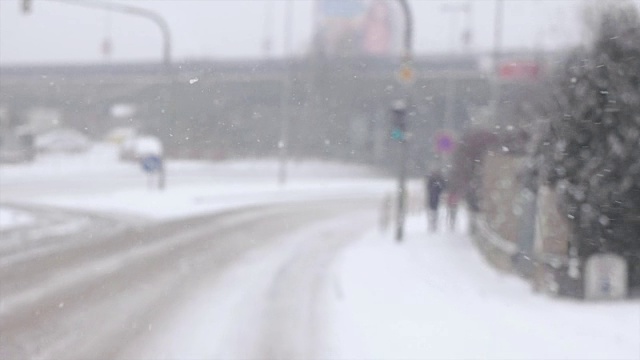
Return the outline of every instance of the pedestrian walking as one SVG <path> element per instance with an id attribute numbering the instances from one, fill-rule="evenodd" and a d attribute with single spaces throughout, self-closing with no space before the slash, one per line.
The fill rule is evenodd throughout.
<path id="1" fill-rule="evenodd" d="M 435 170 L 426 178 L 425 185 L 425 189 L 427 204 L 427 213 L 429 228 L 430 231 L 434 232 L 437 230 L 438 216 L 438 211 L 441 195 L 445 188 L 445 179 L 439 170 Z"/>
<path id="2" fill-rule="evenodd" d="M 456 219 L 457 215 L 457 211 L 460 198 L 459 194 L 455 191 L 449 191 L 447 195 L 447 218 L 449 226 L 451 231 L 455 230 Z"/>

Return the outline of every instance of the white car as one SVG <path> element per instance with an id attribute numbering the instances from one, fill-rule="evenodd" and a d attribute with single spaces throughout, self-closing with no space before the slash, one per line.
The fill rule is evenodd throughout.
<path id="1" fill-rule="evenodd" d="M 38 136 L 35 139 L 34 144 L 37 151 L 41 153 L 52 152 L 75 153 L 85 152 L 90 148 L 92 144 L 89 138 L 79 131 L 69 128 L 62 128 L 60 129 L 56 129 Z"/>
<path id="2" fill-rule="evenodd" d="M 125 161 L 138 161 L 144 157 L 153 155 L 155 156 L 162 157 L 163 153 L 163 147 L 161 142 L 157 137 L 146 135 L 144 136 L 139 136 L 125 141 L 120 145 L 119 159 Z"/>

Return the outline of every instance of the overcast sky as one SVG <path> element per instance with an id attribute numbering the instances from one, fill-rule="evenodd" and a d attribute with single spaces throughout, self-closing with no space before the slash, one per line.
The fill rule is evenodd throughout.
<path id="1" fill-rule="evenodd" d="M 144 19 L 97 10 L 80 8 L 71 5 L 45 0 L 33 0 L 33 11 L 26 16 L 21 10 L 21 0 L 0 0 L 0 64 L 59 63 L 87 63 L 135 61 L 155 61 L 161 58 L 161 36 L 154 24 Z M 282 56 L 283 13 L 287 1 L 294 1 L 294 52 L 301 53 L 307 49 L 313 29 L 313 0 L 251 0 L 197 0 L 125 0 L 119 2 L 153 10 L 165 17 L 172 31 L 174 46 L 173 53 L 174 59 L 254 58 L 265 56 L 263 45 L 266 36 L 271 35 L 273 44 L 271 56 Z M 580 8 L 586 0 L 506 0 L 504 8 L 504 48 L 554 48 L 579 41 L 582 33 Z M 459 35 L 466 21 L 462 13 L 444 13 L 443 3 L 465 3 L 462 1 L 410 0 L 415 20 L 415 49 L 418 54 L 462 51 Z M 488 50 L 492 44 L 495 0 L 474 0 L 472 4 L 473 13 L 471 21 L 474 36 L 471 48 L 475 50 Z M 101 44 L 106 36 L 112 39 L 113 52 L 109 61 L 102 53 Z M 270 12 L 274 15 L 271 26 L 265 26 L 265 15 Z"/>

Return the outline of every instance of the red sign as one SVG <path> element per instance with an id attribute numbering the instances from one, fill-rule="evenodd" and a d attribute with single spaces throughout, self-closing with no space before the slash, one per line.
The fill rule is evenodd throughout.
<path id="1" fill-rule="evenodd" d="M 540 67 L 537 63 L 528 61 L 515 61 L 501 64 L 498 71 L 500 78 L 507 80 L 537 80 L 540 73 Z"/>

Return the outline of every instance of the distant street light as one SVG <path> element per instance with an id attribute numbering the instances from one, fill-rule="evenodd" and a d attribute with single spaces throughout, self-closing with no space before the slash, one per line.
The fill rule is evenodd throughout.
<path id="1" fill-rule="evenodd" d="M 150 20 L 158 26 L 162 34 L 163 40 L 163 64 L 168 68 L 171 64 L 171 52 L 172 44 L 170 30 L 168 24 L 165 19 L 155 12 L 142 8 L 122 4 L 88 0 L 48 0 L 87 8 L 99 9 L 121 13 L 145 18 Z M 23 0 L 27 2 L 32 0 Z"/>
<path id="2" fill-rule="evenodd" d="M 23 13 L 28 14 L 31 12 L 32 6 L 32 0 L 22 0 L 22 7 Z"/>
<path id="3" fill-rule="evenodd" d="M 453 21 L 453 16 L 458 13 L 464 13 L 466 22 L 464 32 L 460 38 L 464 47 L 469 47 L 472 38 L 471 27 L 471 16 L 472 8 L 469 1 L 465 3 L 448 3 L 441 6 L 440 9 L 442 12 L 452 14 L 452 19 L 450 22 L 450 26 L 453 26 L 454 22 Z M 454 33 L 455 35 L 455 31 L 451 31 L 452 38 L 449 45 L 453 46 L 456 43 Z"/>

